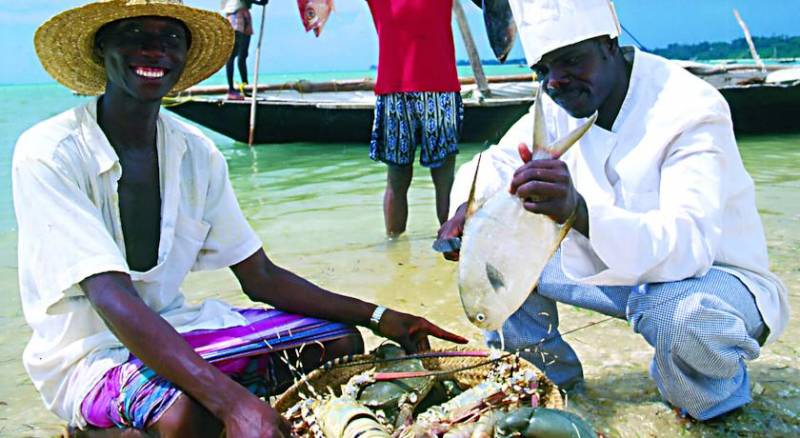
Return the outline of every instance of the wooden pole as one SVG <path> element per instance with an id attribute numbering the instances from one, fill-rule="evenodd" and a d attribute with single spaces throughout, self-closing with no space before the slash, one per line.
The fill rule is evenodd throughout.
<path id="1" fill-rule="evenodd" d="M 744 33 L 747 44 L 748 44 L 751 55 L 755 62 L 757 67 L 763 72 L 766 72 L 766 68 L 758 53 L 752 40 L 751 35 L 747 26 L 742 18 L 739 13 L 737 9 L 734 8 L 733 11 L 735 17 L 738 22 Z"/>
<path id="2" fill-rule="evenodd" d="M 314 82 L 301 79 L 301 80 L 272 84 L 261 84 L 257 87 L 259 92 L 265 92 L 272 91 L 276 92 L 292 90 L 302 94 L 320 92 L 370 91 L 374 89 L 375 83 L 372 78 L 334 80 L 322 82 Z M 194 96 L 223 95 L 227 92 L 227 85 L 215 85 L 213 86 L 194 86 L 177 94 L 176 98 L 182 98 Z M 517 74 L 513 75 L 496 75 L 485 78 L 489 84 L 516 82 L 529 82 L 533 80 L 530 74 Z M 466 85 L 476 84 L 476 79 L 472 76 L 459 77 L 460 85 Z M 724 71 L 730 71 L 738 69 L 752 69 L 752 66 L 741 66 L 739 67 L 726 67 Z M 724 72 L 720 68 L 719 73 Z"/>
<path id="3" fill-rule="evenodd" d="M 266 4 L 262 5 L 261 21 L 260 26 L 259 37 L 256 51 L 255 66 L 255 70 L 253 76 L 253 82 L 251 94 L 251 106 L 249 124 L 249 128 L 248 145 L 253 146 L 257 103 L 258 79 L 259 74 L 261 49 L 263 37 L 265 17 Z"/>
<path id="4" fill-rule="evenodd" d="M 475 76 L 479 91 L 485 97 L 491 97 L 491 92 L 483 70 L 480 58 L 472 35 L 464 12 L 459 0 L 453 0 L 453 12 L 464 42 L 466 51 L 467 51 L 472 69 Z"/>

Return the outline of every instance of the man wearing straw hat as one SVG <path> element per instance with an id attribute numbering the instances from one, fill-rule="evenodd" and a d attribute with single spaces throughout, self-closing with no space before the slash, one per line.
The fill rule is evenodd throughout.
<path id="1" fill-rule="evenodd" d="M 761 346 L 778 338 L 788 321 L 787 289 L 768 269 L 767 247 L 756 207 L 753 181 L 745 170 L 736 145 L 729 108 L 720 94 L 711 86 L 663 58 L 618 45 L 619 25 L 613 5 L 607 0 L 509 0 L 527 60 L 539 80 L 548 138 L 561 138 L 596 112 L 597 124 L 561 159 L 522 162 L 518 148 L 532 141 L 533 115 L 525 115 L 498 143 L 483 153 L 475 199 L 484 199 L 499 190 L 509 190 L 524 199 L 525 208 L 533 214 L 546 214 L 561 224 L 574 216 L 574 225 L 525 304 L 502 327 L 506 349 L 534 348 L 526 357 L 541 367 L 554 382 L 567 387 L 583 380 L 582 367 L 574 351 L 559 334 L 556 300 L 624 319 L 656 350 L 649 370 L 664 400 L 696 419 L 704 420 L 719 416 L 751 401 L 746 361 L 758 358 Z M 440 239 L 460 235 L 465 219 L 465 204 L 476 166 L 475 160 L 460 168 L 451 197 L 451 218 L 440 230 Z M 488 343 L 500 346 L 500 334 L 487 333 Z M 445 256 L 457 260 L 456 252 Z"/>
<path id="2" fill-rule="evenodd" d="M 409 351 L 428 348 L 428 334 L 459 343 L 467 341 L 422 319 L 327 291 L 273 264 L 264 253 L 260 239 L 248 225 L 232 191 L 223 154 L 196 129 L 160 113 L 161 99 L 169 92 L 180 91 L 209 76 L 225 63 L 233 43 L 233 30 L 222 16 L 186 6 L 178 0 L 106 0 L 65 11 L 42 25 L 34 36 L 37 53 L 45 69 L 60 83 L 80 93 L 100 97 L 30 128 L 17 142 L 13 163 L 13 190 L 19 233 L 19 274 L 23 311 L 34 333 L 23 355 L 24 366 L 48 408 L 75 427 L 129 435 L 152 433 L 168 436 L 219 436 L 222 427 L 230 437 L 288 435 L 287 425 L 274 410 L 256 396 L 274 394 L 292 380 L 290 371 L 277 352 L 305 371 L 333 358 L 361 351 L 364 345 L 354 325 L 369 326 L 379 334 L 394 339 Z M 235 309 L 213 298 L 195 306 L 187 304 L 179 287 L 189 270 L 207 270 L 230 267 L 250 300 L 271 304 L 278 310 Z"/>

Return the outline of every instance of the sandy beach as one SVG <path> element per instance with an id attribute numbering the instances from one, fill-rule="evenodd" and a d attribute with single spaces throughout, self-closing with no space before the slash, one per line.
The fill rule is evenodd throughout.
<path id="1" fill-rule="evenodd" d="M 366 145 L 277 145 L 249 148 L 219 136 L 212 136 L 228 160 L 232 180 L 241 206 L 263 241 L 268 253 L 276 262 L 329 289 L 376 301 L 394 308 L 423 315 L 449 329 L 472 338 L 474 347 L 482 345 L 481 335 L 464 317 L 457 294 L 455 265 L 429 249 L 438 226 L 435 220 L 433 190 L 427 171 L 418 166 L 409 196 L 410 210 L 409 230 L 403 238 L 391 242 L 384 239 L 381 200 L 384 184 L 384 167 L 368 160 Z M 606 321 L 566 336 L 583 360 L 587 381 L 586 392 L 568 399 L 568 407 L 591 421 L 598 430 L 609 436 L 738 436 L 764 432 L 772 436 L 797 436 L 800 432 L 800 367 L 797 340 L 800 336 L 800 327 L 795 316 L 781 340 L 763 349 L 761 357 L 750 365 L 755 402 L 723 419 L 704 424 L 681 422 L 662 402 L 647 372 L 652 349 L 621 320 Z M 16 241 L 10 197 L 10 147 L 27 122 L 47 116 L 55 110 L 42 108 L 23 121 L 6 111 L 0 117 L 3 150 L 0 195 L 4 228 L 0 234 L 0 367 L 0 436 L 53 436 L 61 430 L 63 422 L 47 412 L 22 368 L 20 357 L 30 333 L 22 317 L 16 274 Z M 757 186 L 758 204 L 766 230 L 773 270 L 789 287 L 795 310 L 800 304 L 800 134 L 740 138 L 740 150 Z M 183 286 L 191 302 L 214 296 L 242 306 L 247 304 L 230 271 L 193 273 Z M 562 331 L 567 331 L 607 319 L 602 314 L 561 306 Z M 462 145 L 459 163 L 464 162 L 485 146 L 477 144 Z M 370 348 L 379 341 L 367 331 L 363 331 Z M 61 94 L 60 106 L 70 106 L 72 97 Z"/>

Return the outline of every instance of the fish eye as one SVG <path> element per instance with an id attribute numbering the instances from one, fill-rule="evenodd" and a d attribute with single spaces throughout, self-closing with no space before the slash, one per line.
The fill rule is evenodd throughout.
<path id="1" fill-rule="evenodd" d="M 314 10 L 313 9 L 309 9 L 307 10 L 306 11 L 306 16 L 308 19 L 312 19 L 315 18 L 316 14 Z"/>
<path id="2" fill-rule="evenodd" d="M 476 316 L 476 320 L 479 322 L 483 322 L 486 320 L 486 316 L 483 314 L 482 313 L 478 313 Z"/>

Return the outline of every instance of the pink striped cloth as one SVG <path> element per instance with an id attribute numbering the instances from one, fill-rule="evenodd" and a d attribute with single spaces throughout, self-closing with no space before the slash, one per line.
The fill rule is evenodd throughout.
<path id="1" fill-rule="evenodd" d="M 258 396 L 264 397 L 271 394 L 276 385 L 272 362 L 273 353 L 299 347 L 304 344 L 329 341 L 353 334 L 356 329 L 344 324 L 326 321 L 301 315 L 290 314 L 271 309 L 236 309 L 249 321 L 247 325 L 215 330 L 199 330 L 183 334 L 184 339 L 192 346 L 199 355 Z M 160 417 L 181 395 L 182 391 L 160 376 L 131 354 L 128 361 L 108 371 L 81 403 L 81 412 L 88 425 L 95 428 L 128 428 L 145 429 L 153 425 Z"/>

